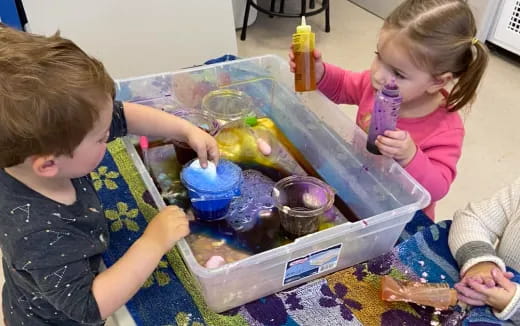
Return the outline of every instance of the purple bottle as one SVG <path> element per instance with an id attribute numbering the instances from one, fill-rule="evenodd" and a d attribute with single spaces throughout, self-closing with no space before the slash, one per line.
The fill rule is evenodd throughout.
<path id="1" fill-rule="evenodd" d="M 391 83 L 387 84 L 380 90 L 376 94 L 371 120 L 366 148 L 370 152 L 377 155 L 382 155 L 375 144 L 376 136 L 383 135 L 386 130 L 395 130 L 399 113 L 400 105 L 402 101 L 402 97 L 400 95 L 399 89 L 393 78 Z"/>

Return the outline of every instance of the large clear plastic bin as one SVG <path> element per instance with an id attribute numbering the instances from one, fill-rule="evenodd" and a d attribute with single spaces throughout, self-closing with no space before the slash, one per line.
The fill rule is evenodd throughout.
<path id="1" fill-rule="evenodd" d="M 337 194 L 350 208 L 360 220 L 350 223 L 346 223 L 296 239 L 293 243 L 269 250 L 215 269 L 207 269 L 197 263 L 186 241 L 182 240 L 177 244 L 187 265 L 197 282 L 208 306 L 216 312 L 221 312 L 270 294 L 299 284 L 372 258 L 391 250 L 405 226 L 412 218 L 415 212 L 427 206 L 430 201 L 429 193 L 414 179 L 392 160 L 366 152 L 366 134 L 336 105 L 319 92 L 295 93 L 291 74 L 286 59 L 270 55 L 193 68 L 175 72 L 118 80 L 118 99 L 153 105 L 167 111 L 183 108 L 200 109 L 201 99 L 210 91 L 221 88 L 239 89 L 252 97 L 258 114 L 266 115 L 272 119 L 318 173 L 323 180 L 333 187 Z M 331 247 L 338 255 L 336 261 L 317 273 L 289 282 L 287 276 L 289 263 L 311 255 Z M 165 204 L 134 147 L 135 142 L 128 136 L 126 142 L 128 150 L 157 204 L 161 207 Z"/>

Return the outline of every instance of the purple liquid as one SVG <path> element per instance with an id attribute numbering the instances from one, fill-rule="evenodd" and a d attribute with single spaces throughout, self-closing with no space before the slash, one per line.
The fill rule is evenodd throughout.
<path id="1" fill-rule="evenodd" d="M 273 181 L 258 171 L 252 170 L 247 170 L 243 172 L 244 180 L 241 191 L 241 196 L 232 201 L 228 214 L 225 216 L 228 222 L 236 231 L 241 232 L 247 231 L 251 229 L 255 226 L 260 215 L 266 215 L 274 206 L 271 196 L 272 189 L 274 185 Z"/>
<path id="2" fill-rule="evenodd" d="M 389 84 L 385 85 L 382 90 L 377 92 L 373 109 L 367 143 L 367 150 L 374 154 L 381 155 L 375 143 L 376 139 L 379 135 L 383 135 L 386 130 L 395 130 L 399 114 L 399 110 L 402 99 L 399 93 L 399 89 L 394 80 Z"/>
<path id="3" fill-rule="evenodd" d="M 214 239 L 225 239 L 227 246 L 236 250 L 240 250 L 249 254 L 254 254 L 280 246 L 290 241 L 280 233 L 280 220 L 276 211 L 272 210 L 274 205 L 271 194 L 274 183 L 271 179 L 259 172 L 254 170 L 245 170 L 243 173 L 243 181 L 241 190 L 242 195 L 231 202 L 229 209 L 224 219 L 213 222 L 206 222 L 198 220 L 190 222 L 191 235 L 205 235 Z M 193 247 L 192 245 L 192 249 L 196 255 L 201 251 L 208 249 Z M 189 243 L 191 238 L 188 238 Z"/>
<path id="4" fill-rule="evenodd" d="M 296 237 L 284 230 L 281 226 L 278 210 L 274 208 L 274 201 L 271 195 L 275 182 L 267 176 L 256 170 L 243 170 L 243 182 L 241 188 L 242 196 L 234 199 L 231 203 L 225 218 L 214 221 L 206 221 L 199 219 L 190 222 L 190 234 L 186 239 L 198 262 L 203 266 L 211 256 L 222 256 L 228 263 L 239 260 L 251 255 L 284 245 L 293 241 Z M 336 221 L 337 214 L 333 207 L 330 212 L 326 212 L 327 217 L 323 222 Z M 210 243 L 220 244 L 215 246 Z M 328 223 L 332 225 L 337 223 Z"/>

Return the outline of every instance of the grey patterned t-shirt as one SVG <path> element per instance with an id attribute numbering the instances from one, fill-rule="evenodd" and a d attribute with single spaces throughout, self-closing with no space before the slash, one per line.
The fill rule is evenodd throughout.
<path id="1" fill-rule="evenodd" d="M 88 176 L 72 180 L 76 193 L 76 202 L 71 205 L 64 205 L 54 201 L 36 192 L 9 175 L 0 168 L 0 241 L 3 257 L 2 261 L 5 278 L 5 284 L 2 292 L 4 317 L 8 326 L 29 325 L 103 325 L 97 304 L 91 290 L 93 281 L 99 271 L 101 255 L 108 247 L 109 235 L 107 224 L 97 195 Z M 111 139 L 126 135 L 126 123 L 121 102 L 115 102 L 111 131 Z"/>

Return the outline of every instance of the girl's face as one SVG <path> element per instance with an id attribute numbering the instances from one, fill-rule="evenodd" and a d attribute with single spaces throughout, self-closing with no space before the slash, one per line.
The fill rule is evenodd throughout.
<path id="1" fill-rule="evenodd" d="M 380 35 L 377 46 L 376 55 L 371 66 L 371 80 L 373 87 L 377 90 L 381 89 L 385 84 L 390 82 L 394 78 L 400 89 L 401 95 L 403 98 L 403 104 L 419 100 L 424 96 L 438 90 L 438 81 L 428 72 L 415 66 L 408 52 L 402 35 L 398 35 L 398 30 L 392 29 L 382 29 Z"/>

